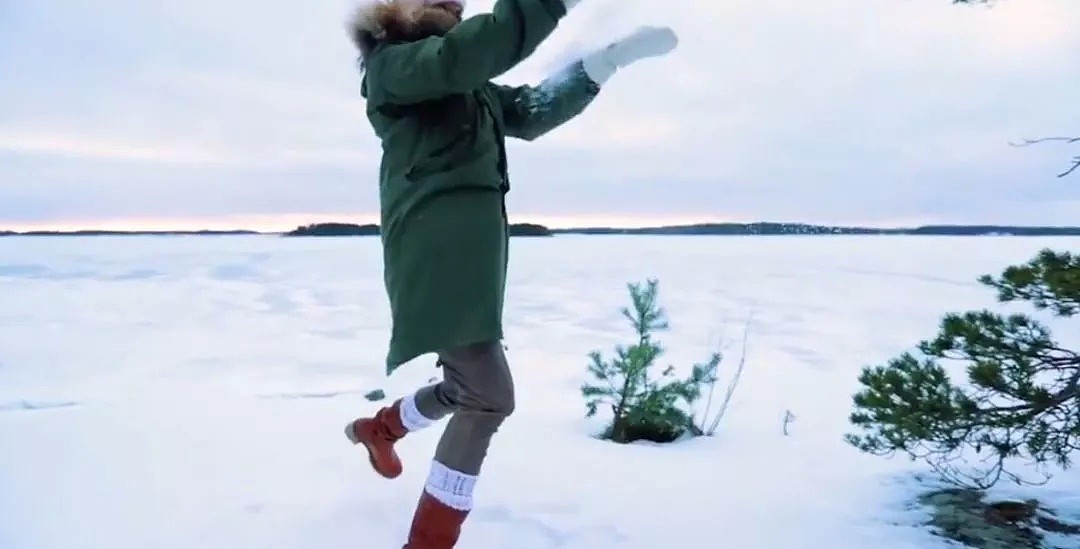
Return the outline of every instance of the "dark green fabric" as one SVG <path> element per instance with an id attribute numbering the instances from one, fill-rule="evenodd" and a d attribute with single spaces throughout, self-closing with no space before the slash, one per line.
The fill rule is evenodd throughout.
<path id="1" fill-rule="evenodd" d="M 511 87 L 500 85 L 492 85 L 502 107 L 505 135 L 529 141 L 542 136 L 579 114 L 589 105 L 599 92 L 599 87 L 586 74 L 582 63 L 578 61 L 560 72 L 546 79 L 538 87 L 528 86 Z"/>
<path id="2" fill-rule="evenodd" d="M 579 113 L 599 91 L 577 64 L 556 83 L 516 87 L 499 86 L 490 82 L 526 58 L 554 29 L 566 12 L 560 0 L 497 0 L 492 13 L 468 18 L 442 37 L 434 36 L 414 42 L 378 45 L 366 60 L 362 91 L 367 100 L 367 117 L 384 146 L 380 172 L 381 235 L 384 252 L 384 280 L 392 311 L 392 330 L 386 361 L 387 373 L 422 354 L 503 338 L 502 317 L 508 260 L 508 236 L 504 194 L 509 190 L 505 135 L 533 140 Z"/>

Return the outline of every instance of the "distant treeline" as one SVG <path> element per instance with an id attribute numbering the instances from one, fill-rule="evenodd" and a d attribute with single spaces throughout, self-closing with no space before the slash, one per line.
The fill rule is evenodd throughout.
<path id="1" fill-rule="evenodd" d="M 888 235 L 967 236 L 1001 235 L 1020 236 L 1080 236 L 1080 227 L 1046 227 L 979 225 L 933 225 L 910 228 L 877 228 L 830 226 L 792 223 L 760 222 L 756 223 L 712 223 L 688 225 L 630 228 L 593 227 L 587 228 L 551 229 L 542 225 L 525 223 L 510 225 L 510 236 L 548 236 L 564 234 L 597 235 Z M 243 235 L 268 234 L 249 230 L 141 231 L 79 230 L 75 231 L 34 231 L 24 232 L 0 231 L 0 236 L 98 236 L 121 235 Z M 303 236 L 379 236 L 379 226 L 374 224 L 357 224 L 330 222 L 304 225 L 285 233 L 273 233 L 292 237 Z"/>
<path id="2" fill-rule="evenodd" d="M 634 235 L 944 235 L 974 236 L 979 235 L 1052 236 L 1080 236 L 1080 227 L 1035 227 L 972 225 L 941 225 L 910 228 L 879 228 L 827 226 L 796 223 L 781 223 L 762 222 L 758 223 L 718 223 L 638 228 L 610 228 L 606 227 L 588 228 L 554 229 L 553 234 L 581 234 L 602 235 L 611 234 Z"/>
<path id="3" fill-rule="evenodd" d="M 379 226 L 374 224 L 364 224 L 364 225 L 344 223 L 319 223 L 317 224 L 311 224 L 298 227 L 292 231 L 285 233 L 285 236 L 375 236 L 380 235 Z"/>
<path id="4" fill-rule="evenodd" d="M 321 223 L 302 226 L 285 234 L 285 236 L 379 236 L 379 226 L 374 224 L 367 224 L 363 225 L 343 223 Z M 511 224 L 509 228 L 510 236 L 549 236 L 553 234 L 551 230 L 541 225 L 522 223 L 524 224 Z"/>
<path id="5" fill-rule="evenodd" d="M 884 228 L 840 227 L 794 223 L 720 223 L 634 228 L 612 228 L 608 227 L 552 229 L 536 224 L 511 224 L 510 229 L 511 236 L 550 236 L 560 234 L 603 235 L 948 235 L 969 236 L 992 235 L 1041 236 L 1080 236 L 1080 227 L 1024 227 L 979 225 L 975 226 L 949 225 L 925 226 L 913 228 Z M 289 236 L 371 236 L 379 234 L 379 226 L 374 224 L 362 225 L 339 223 L 322 223 L 303 226 L 285 234 Z"/>
<path id="6" fill-rule="evenodd" d="M 0 237 L 9 236 L 132 236 L 139 235 L 158 236 L 195 235 L 202 236 L 225 235 L 253 235 L 261 233 L 251 230 L 207 230 L 185 231 L 129 231 L 105 230 L 48 231 L 39 230 L 22 232 L 8 231 L 0 231 Z"/>

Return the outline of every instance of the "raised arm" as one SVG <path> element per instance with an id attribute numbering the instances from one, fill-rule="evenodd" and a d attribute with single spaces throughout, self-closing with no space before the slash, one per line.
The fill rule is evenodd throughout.
<path id="1" fill-rule="evenodd" d="M 555 29 L 559 20 L 566 15 L 568 5 L 574 5 L 578 0 L 497 0 L 491 13 L 473 16 L 461 22 L 443 36 L 433 36 L 415 42 L 380 46 L 372 56 L 368 72 L 368 94 L 371 101 L 401 104 L 415 103 L 455 93 L 462 93 L 481 88 L 490 80 L 506 72 L 530 55 Z"/>
<path id="2" fill-rule="evenodd" d="M 507 136 L 529 141 L 537 139 L 583 112 L 600 91 L 599 85 L 588 76 L 581 61 L 577 61 L 559 72 L 545 79 L 537 86 L 526 85 L 514 87 L 493 84 L 497 96 L 502 110 L 505 132 Z"/>
<path id="3" fill-rule="evenodd" d="M 569 66 L 545 79 L 537 86 L 523 86 L 513 87 L 494 85 L 502 109 L 506 135 L 530 141 L 547 133 L 580 114 L 598 94 L 601 87 L 620 69 L 641 59 L 663 55 L 673 50 L 679 41 L 671 28 L 644 26 L 629 35 L 585 56 Z"/>

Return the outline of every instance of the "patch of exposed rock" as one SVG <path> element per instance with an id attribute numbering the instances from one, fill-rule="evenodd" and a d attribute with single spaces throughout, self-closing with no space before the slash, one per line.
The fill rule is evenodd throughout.
<path id="1" fill-rule="evenodd" d="M 1080 524 L 1072 524 L 1061 520 L 1051 510 L 1041 507 L 1038 500 L 986 502 L 982 492 L 965 489 L 947 489 L 925 494 L 919 501 L 933 510 L 931 524 L 941 536 L 980 549 L 1074 549 L 1080 546 Z"/>

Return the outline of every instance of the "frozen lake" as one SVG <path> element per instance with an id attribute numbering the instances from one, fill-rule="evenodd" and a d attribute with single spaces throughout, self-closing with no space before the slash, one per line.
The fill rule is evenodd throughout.
<path id="1" fill-rule="evenodd" d="M 1028 259 L 1043 247 L 1080 251 L 1080 238 L 831 236 L 780 237 L 562 236 L 513 240 L 506 320 L 508 352 L 518 384 L 518 410 L 499 434 L 477 489 L 477 507 L 460 544 L 466 549 L 723 547 L 798 548 L 947 548 L 920 525 L 927 518 L 910 504 L 920 488 L 909 473 L 922 466 L 861 455 L 842 441 L 860 367 L 884 362 L 936 333 L 938 318 L 947 311 L 996 306 L 993 292 L 974 279 Z M 370 474 L 363 454 L 341 436 L 343 423 L 376 407 L 361 395 L 380 387 L 392 398 L 439 374 L 432 357 L 422 357 L 387 380 L 382 371 L 389 321 L 377 238 L 220 237 L 0 237 L 0 547 L 7 549 L 400 548 L 440 429 L 419 432 L 401 444 L 407 472 L 392 482 Z M 751 314 L 747 366 L 733 404 L 717 436 L 669 446 L 616 446 L 589 437 L 599 424 L 586 418 L 580 391 L 590 351 L 630 342 L 632 334 L 618 310 L 629 303 L 625 284 L 655 277 L 673 328 L 659 337 L 668 350 L 665 362 L 686 368 L 726 341 L 730 366 L 738 359 L 743 326 Z M 1076 480 L 1040 488 L 1039 496 L 1080 514 Z M 797 416 L 790 437 L 781 435 L 781 418 L 788 409 Z M 1080 336 L 1058 330 L 1062 342 L 1080 343 Z"/>

